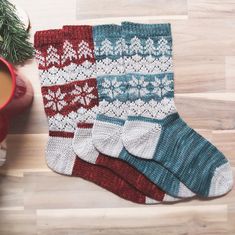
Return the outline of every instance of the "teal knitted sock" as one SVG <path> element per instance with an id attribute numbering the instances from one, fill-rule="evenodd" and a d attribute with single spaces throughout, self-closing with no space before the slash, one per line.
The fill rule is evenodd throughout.
<path id="1" fill-rule="evenodd" d="M 101 25 L 93 27 L 93 35 L 97 74 L 97 79 L 99 98 L 99 107 L 98 114 L 94 123 L 92 134 L 92 140 L 94 145 L 98 151 L 109 156 L 116 157 L 123 147 L 121 136 L 121 130 L 120 126 L 115 124 L 115 122 L 124 122 L 127 117 L 128 97 L 126 92 L 127 88 L 126 78 L 124 74 L 124 63 L 122 55 L 123 51 L 123 40 L 121 34 L 121 26 L 115 25 Z M 110 122 L 112 119 L 114 123 Z"/>
<path id="2" fill-rule="evenodd" d="M 123 126 L 127 117 L 130 102 L 134 102 L 135 97 L 131 98 L 129 95 L 129 89 L 130 83 L 134 82 L 131 76 L 127 76 L 123 74 L 124 68 L 122 53 L 127 49 L 125 43 L 121 37 L 121 27 L 116 25 L 103 25 L 99 26 L 95 26 L 93 30 L 93 34 L 95 45 L 95 51 L 97 74 L 98 72 L 97 80 L 99 99 L 99 112 L 94 123 L 92 134 L 92 142 L 98 151 L 111 157 L 115 157 L 125 160 L 142 173 L 154 183 L 170 195 L 176 197 L 191 197 L 195 194 L 179 181 L 179 179 L 166 169 L 159 164 L 153 161 L 151 162 L 137 158 L 129 154 L 124 148 L 121 137 Z M 116 68 L 117 64 L 119 69 Z M 77 137 L 80 139 L 79 134 Z"/>
<path id="3" fill-rule="evenodd" d="M 122 25 L 123 36 L 129 49 L 124 55 L 125 67 L 126 73 L 132 78 L 130 84 L 130 97 L 136 101 L 131 103 L 128 115 L 128 119 L 125 123 L 122 135 L 123 144 L 128 152 L 138 157 L 146 159 L 151 159 L 159 163 L 171 172 L 183 183 L 194 192 L 202 196 L 216 196 L 223 195 L 231 189 L 233 182 L 232 171 L 228 162 L 222 153 L 218 149 L 192 129 L 179 117 L 174 104 L 173 75 L 172 70 L 171 45 L 172 43 L 170 31 L 170 25 L 166 24 L 160 25 L 147 25 L 124 22 Z"/>

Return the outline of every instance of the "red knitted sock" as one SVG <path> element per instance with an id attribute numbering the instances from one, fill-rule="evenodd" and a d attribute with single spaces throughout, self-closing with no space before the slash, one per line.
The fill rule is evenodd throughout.
<path id="1" fill-rule="evenodd" d="M 40 76 L 41 88 L 43 99 L 45 112 L 48 120 L 49 128 L 49 138 L 46 150 L 46 160 L 49 167 L 55 172 L 66 175 L 78 176 L 95 183 L 125 199 L 138 203 L 151 203 L 152 201 L 121 178 L 116 175 L 110 170 L 106 168 L 88 163 L 77 157 L 72 148 L 72 141 L 76 124 L 77 114 L 77 110 L 85 105 L 82 101 L 76 100 L 75 92 L 77 88 L 81 87 L 86 88 L 86 82 L 78 80 L 82 77 L 82 80 L 88 79 L 93 74 L 94 56 L 89 54 L 89 48 L 92 52 L 92 46 L 89 40 L 91 37 L 91 27 L 87 26 L 79 27 L 78 34 L 86 40 L 81 39 L 81 42 L 77 46 L 76 52 L 71 48 L 69 42 L 64 41 L 63 30 L 50 30 L 37 32 L 35 35 L 36 60 L 37 59 Z M 80 53 L 78 55 L 79 50 L 84 51 L 84 47 L 88 54 Z M 76 63 L 70 61 L 71 57 L 75 59 Z M 88 104 L 95 105 L 95 101 Z M 92 96 L 97 96 L 94 92 Z"/>

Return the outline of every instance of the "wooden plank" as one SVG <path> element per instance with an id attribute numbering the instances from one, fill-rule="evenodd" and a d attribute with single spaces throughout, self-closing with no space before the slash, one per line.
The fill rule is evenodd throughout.
<path id="1" fill-rule="evenodd" d="M 76 11 L 77 9 L 77 19 L 90 19 L 94 18 L 117 17 L 133 16 L 131 17 L 140 16 L 146 16 L 167 15 L 187 15 L 187 0 L 171 0 L 167 2 L 163 0 L 154 0 L 138 1 L 128 0 L 130 1 L 122 0 L 117 1 L 113 0 L 104 0 L 97 4 L 95 0 L 77 0 Z M 160 6 L 162 7 L 155 7 Z"/>
<path id="2" fill-rule="evenodd" d="M 232 92 L 234 92 L 235 90 L 235 56 L 226 56 L 225 63 L 225 78 L 226 90 Z"/>
<path id="3" fill-rule="evenodd" d="M 186 206 L 174 207 L 166 206 L 158 208 L 151 207 L 139 208 L 122 208 L 92 209 L 56 210 L 37 210 L 38 220 L 38 225 L 40 230 L 46 233 L 55 230 L 63 230 L 88 229 L 93 230 L 121 228 L 133 228 L 132 232 L 137 230 L 137 228 L 154 228 L 158 231 L 162 229 L 170 231 L 165 227 L 171 228 L 172 234 L 177 234 L 174 229 L 184 226 L 185 231 L 192 231 L 186 234 L 193 234 L 192 224 L 195 230 L 200 228 L 201 232 L 206 232 L 207 228 L 207 224 L 214 224 L 227 222 L 227 205 L 219 205 L 215 206 Z M 226 232 L 226 226 L 220 229 Z M 213 232 L 212 226 L 210 232 Z M 143 229 L 143 234 L 146 234 Z"/>
<path id="4" fill-rule="evenodd" d="M 224 1 L 216 0 L 212 0 L 214 1 L 208 0 L 196 0 L 198 1 L 192 0 L 188 0 L 188 7 L 189 17 L 192 18 L 214 18 L 218 19 L 218 18 L 222 19 L 225 18 L 234 19 L 235 17 L 235 2 L 232 0 L 222 0 Z"/>
<path id="5" fill-rule="evenodd" d="M 0 217 L 0 234 L 3 235 L 23 235 L 21 234 L 28 235 L 35 235 L 37 234 L 36 221 L 36 215 L 35 211 L 27 211 L 23 210 L 21 211 L 17 210 L 14 210 L 10 211 L 0 211 L 1 216 Z"/>
<path id="6" fill-rule="evenodd" d="M 177 55 L 173 57 L 174 61 L 174 70 L 175 90 L 176 94 L 187 93 L 194 93 L 216 92 L 221 91 L 225 89 L 225 71 L 224 56 L 185 56 Z"/>

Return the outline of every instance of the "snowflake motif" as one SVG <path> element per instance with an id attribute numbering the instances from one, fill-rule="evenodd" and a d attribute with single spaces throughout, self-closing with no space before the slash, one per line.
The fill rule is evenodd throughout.
<path id="1" fill-rule="evenodd" d="M 73 103 L 79 102 L 83 105 L 89 105 L 92 99 L 98 98 L 92 93 L 94 91 L 94 87 L 89 87 L 88 83 L 85 83 L 84 87 L 83 87 L 76 85 L 75 86 L 75 90 L 74 90 L 70 93 L 75 96 L 72 102 Z"/>
<path id="2" fill-rule="evenodd" d="M 169 92 L 173 91 L 172 90 L 171 86 L 172 82 L 172 80 L 168 80 L 166 75 L 163 79 L 161 79 L 155 78 L 157 79 L 153 82 L 150 82 L 153 84 L 154 88 L 154 90 L 152 92 L 157 94 L 159 97 L 162 97 Z"/>
<path id="3" fill-rule="evenodd" d="M 149 83 L 145 81 L 145 79 L 142 75 L 139 79 L 134 76 L 131 77 L 133 78 L 129 81 L 130 87 L 129 89 L 130 95 L 137 95 L 138 97 L 139 98 L 144 96 L 149 93 L 148 89 L 145 87 L 147 87 Z"/>
<path id="4" fill-rule="evenodd" d="M 48 94 L 44 96 L 46 98 L 47 102 L 48 103 L 44 106 L 47 108 L 50 108 L 55 111 L 59 111 L 63 109 L 67 104 L 68 103 L 64 101 L 64 99 L 66 95 L 66 94 L 61 93 L 60 87 L 56 92 L 54 92 L 50 90 L 48 90 Z"/>
<path id="5" fill-rule="evenodd" d="M 110 80 L 106 79 L 105 78 L 103 82 L 102 83 L 102 93 L 106 94 L 107 95 L 111 98 L 113 99 L 117 96 L 123 93 L 123 92 L 120 88 L 120 87 L 122 84 L 122 82 L 117 81 L 117 78 L 114 79 Z"/>

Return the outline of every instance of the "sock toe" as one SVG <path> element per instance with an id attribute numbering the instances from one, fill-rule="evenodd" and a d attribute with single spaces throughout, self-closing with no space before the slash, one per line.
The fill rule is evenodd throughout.
<path id="1" fill-rule="evenodd" d="M 210 189 L 209 194 L 208 196 L 211 197 L 220 196 L 225 194 L 231 190 L 233 185 L 233 175 L 231 167 L 229 163 L 226 163 L 220 166 L 221 167 L 216 168 L 215 172 L 211 181 Z"/>
<path id="2" fill-rule="evenodd" d="M 112 157 L 118 157 L 122 149 L 123 149 L 123 145 L 121 137 L 123 125 L 124 125 L 124 120 L 122 119 L 109 117 L 104 115 L 97 115 L 97 119 L 95 120 L 92 132 L 92 140 L 94 145 L 97 149 L 100 152 L 106 155 L 108 155 Z"/>

